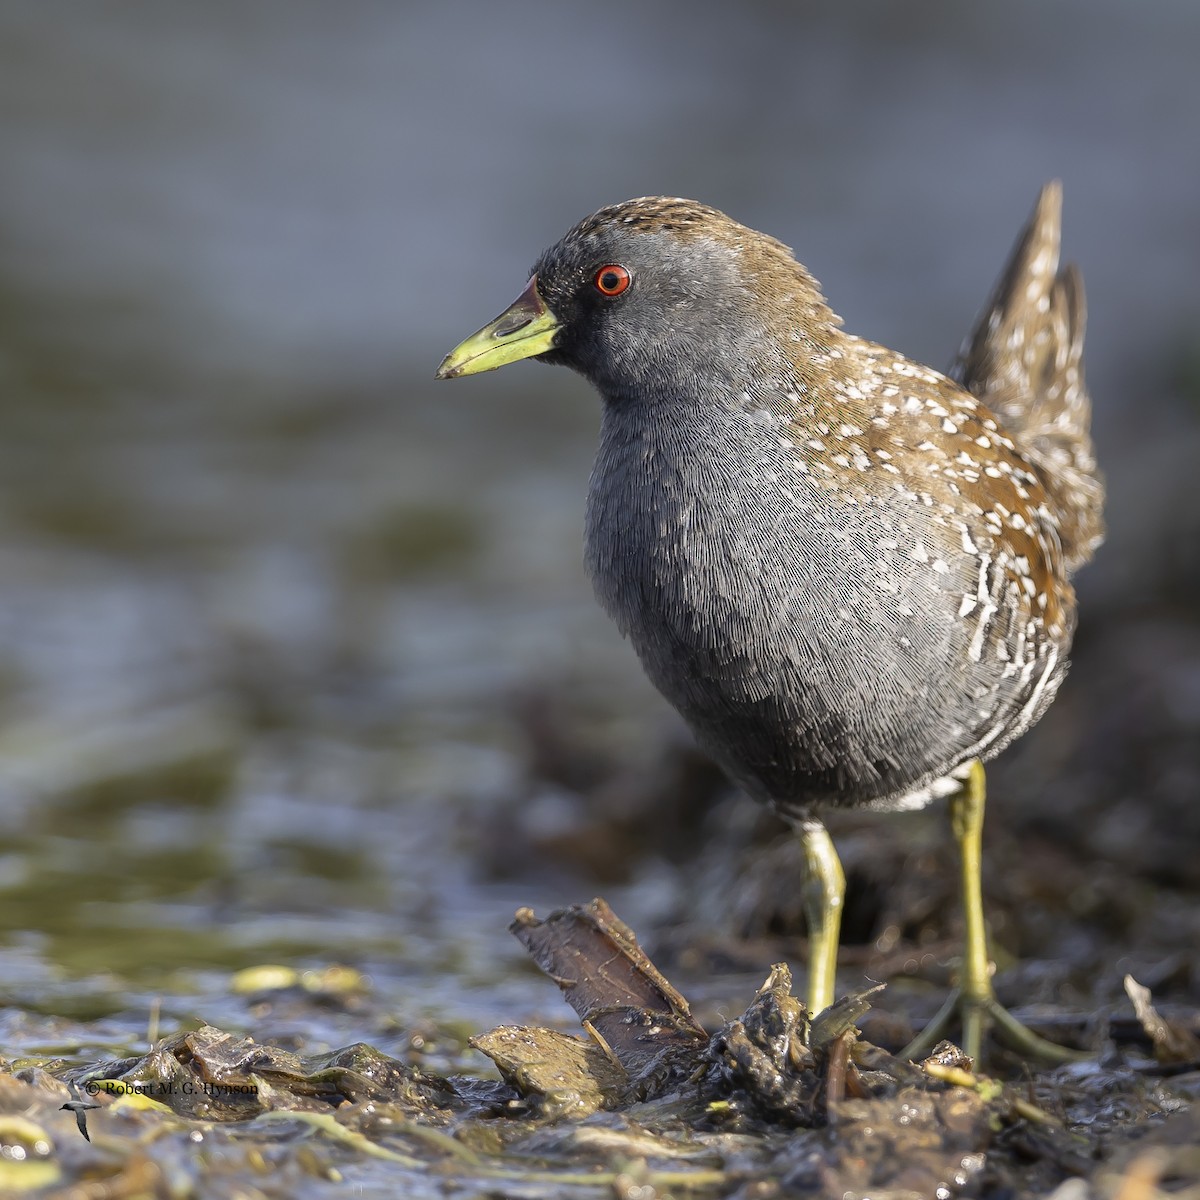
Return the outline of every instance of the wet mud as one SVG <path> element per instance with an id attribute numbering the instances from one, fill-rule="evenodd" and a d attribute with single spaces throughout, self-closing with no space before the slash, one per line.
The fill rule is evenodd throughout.
<path id="1" fill-rule="evenodd" d="M 862 1017 L 888 997 L 884 985 L 844 997 L 823 1013 L 810 1015 L 793 993 L 791 971 L 777 963 L 739 1016 L 707 1030 L 606 902 L 598 900 L 539 918 L 520 909 L 511 929 L 579 1018 L 582 1033 L 529 1025 L 482 1030 L 468 1040 L 496 1066 L 497 1076 L 441 1074 L 359 1042 L 323 1054 L 306 1053 L 204 1025 L 160 1039 L 148 1053 L 79 1063 L 79 1055 L 30 1056 L 0 1065 L 0 1183 L 5 1193 L 56 1196 L 321 1195 L 330 1187 L 357 1180 L 366 1194 L 453 1195 L 658 1197 L 704 1195 L 762 1198 L 795 1195 L 918 1197 L 1195 1195 L 1200 1187 L 1200 1125 L 1191 1103 L 1200 1091 L 1200 1010 L 1158 1013 L 1148 990 L 1128 981 L 1137 1019 L 1133 1026 L 1091 1027 L 1093 1057 L 1049 1072 L 987 1075 L 948 1040 L 919 1064 L 898 1058 L 862 1034 Z M 358 973 L 344 969 L 306 980 L 282 967 L 242 972 L 233 987 L 265 1010 L 328 1007 L 364 1014 L 375 1004 Z M 42 1035 L 65 1041 L 68 1030 L 47 1019 Z"/>

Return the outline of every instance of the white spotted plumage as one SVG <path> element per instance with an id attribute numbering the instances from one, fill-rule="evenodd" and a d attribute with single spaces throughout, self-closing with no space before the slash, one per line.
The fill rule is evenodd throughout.
<path id="1" fill-rule="evenodd" d="M 1063 678 L 1076 615 L 1069 574 L 1099 542 L 1101 488 L 1092 456 L 1081 365 L 1083 302 L 1078 274 L 1058 271 L 1058 192 L 1047 189 L 991 301 L 949 377 L 842 330 L 813 281 L 784 246 L 691 201 L 646 199 L 598 211 L 541 258 L 535 269 L 550 305 L 569 303 L 594 261 L 623 262 L 635 280 L 626 306 L 593 313 L 556 346 L 555 358 L 588 374 L 607 401 L 587 511 L 587 558 L 599 598 L 635 647 L 651 679 L 691 724 L 701 742 L 747 790 L 799 820 L 821 805 L 908 808 L 954 790 L 968 762 L 995 754 L 1039 718 Z"/>

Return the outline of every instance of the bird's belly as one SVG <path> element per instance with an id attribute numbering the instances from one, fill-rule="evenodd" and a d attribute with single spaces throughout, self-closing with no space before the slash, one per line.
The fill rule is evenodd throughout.
<path id="1" fill-rule="evenodd" d="M 905 554 L 887 513 L 819 507 L 814 497 L 779 498 L 763 487 L 716 487 L 664 471 L 660 462 L 648 480 L 620 470 L 594 473 L 588 511 L 587 558 L 600 601 L 632 643 L 650 679 L 687 721 L 703 745 L 748 792 L 789 812 L 825 805 L 903 806 L 932 797 L 1005 702 L 997 669 L 996 687 L 963 669 L 967 649 L 957 612 L 960 596 L 947 589 L 944 578 Z"/>

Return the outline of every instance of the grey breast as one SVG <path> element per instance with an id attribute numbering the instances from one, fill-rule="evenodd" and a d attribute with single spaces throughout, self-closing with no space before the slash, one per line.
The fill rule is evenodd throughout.
<path id="1" fill-rule="evenodd" d="M 691 725 L 700 742 L 751 794 L 796 814 L 818 805 L 907 806 L 949 789 L 948 776 L 990 720 L 976 681 L 959 686 L 960 664 L 967 660 L 966 633 L 955 619 L 964 588 L 975 586 L 973 565 L 946 552 L 942 571 L 912 552 L 926 517 L 895 503 L 838 504 L 796 469 L 795 457 L 771 428 L 737 406 L 699 406 L 668 410 L 606 408 L 586 511 L 587 561 L 599 599 L 635 648 L 651 680 Z"/>

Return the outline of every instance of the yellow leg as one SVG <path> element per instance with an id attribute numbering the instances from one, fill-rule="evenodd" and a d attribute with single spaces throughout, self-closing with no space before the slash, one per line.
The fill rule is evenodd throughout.
<path id="1" fill-rule="evenodd" d="M 824 825 L 814 819 L 808 819 L 801 823 L 800 830 L 805 857 L 806 876 L 803 885 L 803 898 L 809 936 L 809 973 L 807 1003 L 810 1014 L 815 1015 L 831 1005 L 835 997 L 835 978 L 845 886 L 844 873 L 834 845 Z"/>
<path id="2" fill-rule="evenodd" d="M 986 793 L 986 780 L 982 763 L 977 760 L 971 764 L 969 775 L 962 788 L 951 798 L 949 810 L 952 832 L 959 848 L 960 888 L 964 920 L 964 945 L 959 985 L 963 998 L 962 1013 L 964 1049 L 972 1059 L 978 1060 L 982 1048 L 985 1031 L 985 1007 L 995 999 L 992 981 L 993 968 L 988 949 L 982 894 L 982 833 Z"/>
<path id="3" fill-rule="evenodd" d="M 992 982 L 992 966 L 988 950 L 982 896 L 981 869 L 982 835 L 986 794 L 984 767 L 975 760 L 961 789 L 950 799 L 950 822 L 959 849 L 964 927 L 964 949 L 959 983 L 941 1009 L 916 1039 L 901 1054 L 910 1059 L 924 1057 L 951 1027 L 955 1013 L 961 1016 L 964 1052 L 979 1063 L 985 1039 L 994 1026 L 996 1039 L 1027 1057 L 1053 1063 L 1079 1060 L 1089 1056 L 1053 1044 L 1030 1031 L 997 1002 Z"/>

